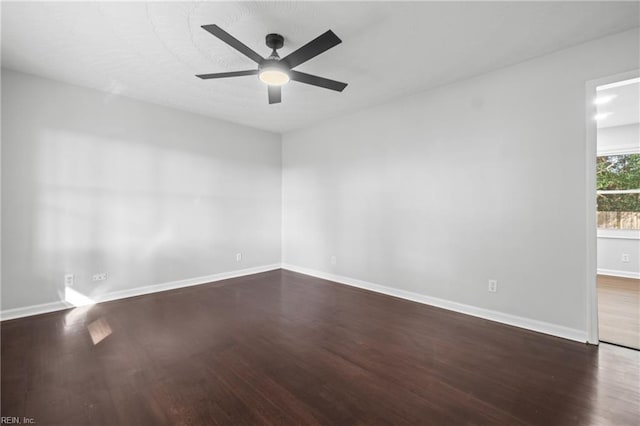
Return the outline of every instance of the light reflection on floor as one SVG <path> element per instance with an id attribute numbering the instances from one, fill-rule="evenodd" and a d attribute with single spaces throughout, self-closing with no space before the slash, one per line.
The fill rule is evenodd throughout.
<path id="1" fill-rule="evenodd" d="M 107 320 L 103 316 L 87 326 L 87 329 L 89 332 L 94 345 L 98 344 L 112 333 L 112 330 Z"/>
<path id="2" fill-rule="evenodd" d="M 86 306 L 76 307 L 70 311 L 66 314 L 64 323 L 65 329 L 68 329 L 84 323 L 86 315 L 91 309 L 94 305 L 88 305 Z"/>
<path id="3" fill-rule="evenodd" d="M 96 302 L 85 295 L 69 287 L 65 287 L 65 301 L 75 307 L 65 317 L 65 321 L 64 325 L 66 330 L 70 330 L 80 326 L 84 326 L 88 312 L 93 308 Z M 101 317 L 85 326 L 88 332 L 94 345 L 96 345 L 107 337 L 112 334 L 112 330 L 106 318 Z"/>

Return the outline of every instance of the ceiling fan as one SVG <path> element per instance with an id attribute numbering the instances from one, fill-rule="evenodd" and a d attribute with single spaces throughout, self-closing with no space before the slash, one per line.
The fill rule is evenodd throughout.
<path id="1" fill-rule="evenodd" d="M 281 103 L 281 86 L 287 83 L 291 80 L 340 92 L 341 93 L 348 84 L 293 70 L 293 68 L 309 60 L 342 42 L 333 32 L 329 30 L 300 48 L 281 59 L 276 51 L 284 45 L 284 37 L 278 34 L 267 34 L 266 39 L 266 45 L 273 50 L 270 57 L 264 58 L 247 46 L 216 25 L 203 25 L 202 28 L 240 52 L 258 64 L 258 68 L 254 70 L 249 70 L 195 75 L 202 79 L 209 79 L 257 75 L 259 79 L 268 85 L 268 94 L 269 104 Z"/>

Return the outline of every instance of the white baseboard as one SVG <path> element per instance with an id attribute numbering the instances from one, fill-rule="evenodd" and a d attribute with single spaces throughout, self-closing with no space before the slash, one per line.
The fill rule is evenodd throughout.
<path id="1" fill-rule="evenodd" d="M 588 341 L 586 331 L 579 330 L 531 319 L 424 295 L 421 294 L 320 271 L 288 264 L 273 264 L 268 265 L 221 273 L 205 276 L 107 293 L 92 299 L 97 303 L 115 300 L 197 285 L 279 269 L 284 269 L 347 285 L 450 310 L 542 333 L 580 342 Z M 62 301 L 48 303 L 0 311 L 0 320 L 7 320 L 71 308 L 74 306 Z"/>
<path id="2" fill-rule="evenodd" d="M 640 279 L 640 272 L 624 271 L 605 269 L 598 268 L 597 273 L 600 275 L 604 275 L 617 277 L 637 279 Z"/>
<path id="3" fill-rule="evenodd" d="M 63 301 L 57 301 L 48 303 L 4 310 L 0 311 L 0 320 L 6 320 L 47 313 L 66 309 L 74 306 L 68 304 Z"/>
<path id="4" fill-rule="evenodd" d="M 280 269 L 281 264 L 267 265 L 220 273 L 164 283 L 111 292 L 96 297 L 92 297 L 92 300 L 97 303 L 115 300 L 186 287 L 204 284 L 212 282 Z M 74 307 L 73 305 L 63 301 L 56 301 L 50 303 L 35 305 L 0 311 L 0 320 L 7 320 L 62 310 Z"/>
<path id="5" fill-rule="evenodd" d="M 445 309 L 506 324 L 542 333 L 583 343 L 587 341 L 587 332 L 582 330 L 574 329 L 541 321 L 459 303 L 443 299 L 428 296 L 404 290 L 389 287 L 360 280 L 311 269 L 283 263 L 282 268 L 288 270 L 347 285 L 364 289 Z"/>

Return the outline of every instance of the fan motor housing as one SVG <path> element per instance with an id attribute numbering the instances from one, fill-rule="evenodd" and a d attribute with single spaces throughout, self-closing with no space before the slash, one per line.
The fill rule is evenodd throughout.
<path id="1" fill-rule="evenodd" d="M 267 59 L 260 63 L 258 68 L 260 71 L 266 68 L 277 69 L 283 72 L 288 73 L 290 69 L 284 61 L 280 61 L 279 59 Z"/>

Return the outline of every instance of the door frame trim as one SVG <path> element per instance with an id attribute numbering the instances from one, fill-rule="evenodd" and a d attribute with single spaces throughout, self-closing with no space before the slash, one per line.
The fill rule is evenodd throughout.
<path id="1" fill-rule="evenodd" d="M 597 235 L 596 178 L 597 134 L 596 121 L 592 118 L 596 115 L 597 108 L 594 101 L 598 86 L 640 77 L 640 68 L 629 71 L 593 80 L 586 82 L 585 98 L 586 110 L 586 153 L 585 157 L 586 171 L 585 179 L 586 185 L 586 197 L 585 201 L 586 213 L 586 264 L 587 268 L 585 280 L 587 288 L 587 331 L 588 343 L 599 345 L 597 284 Z"/>

